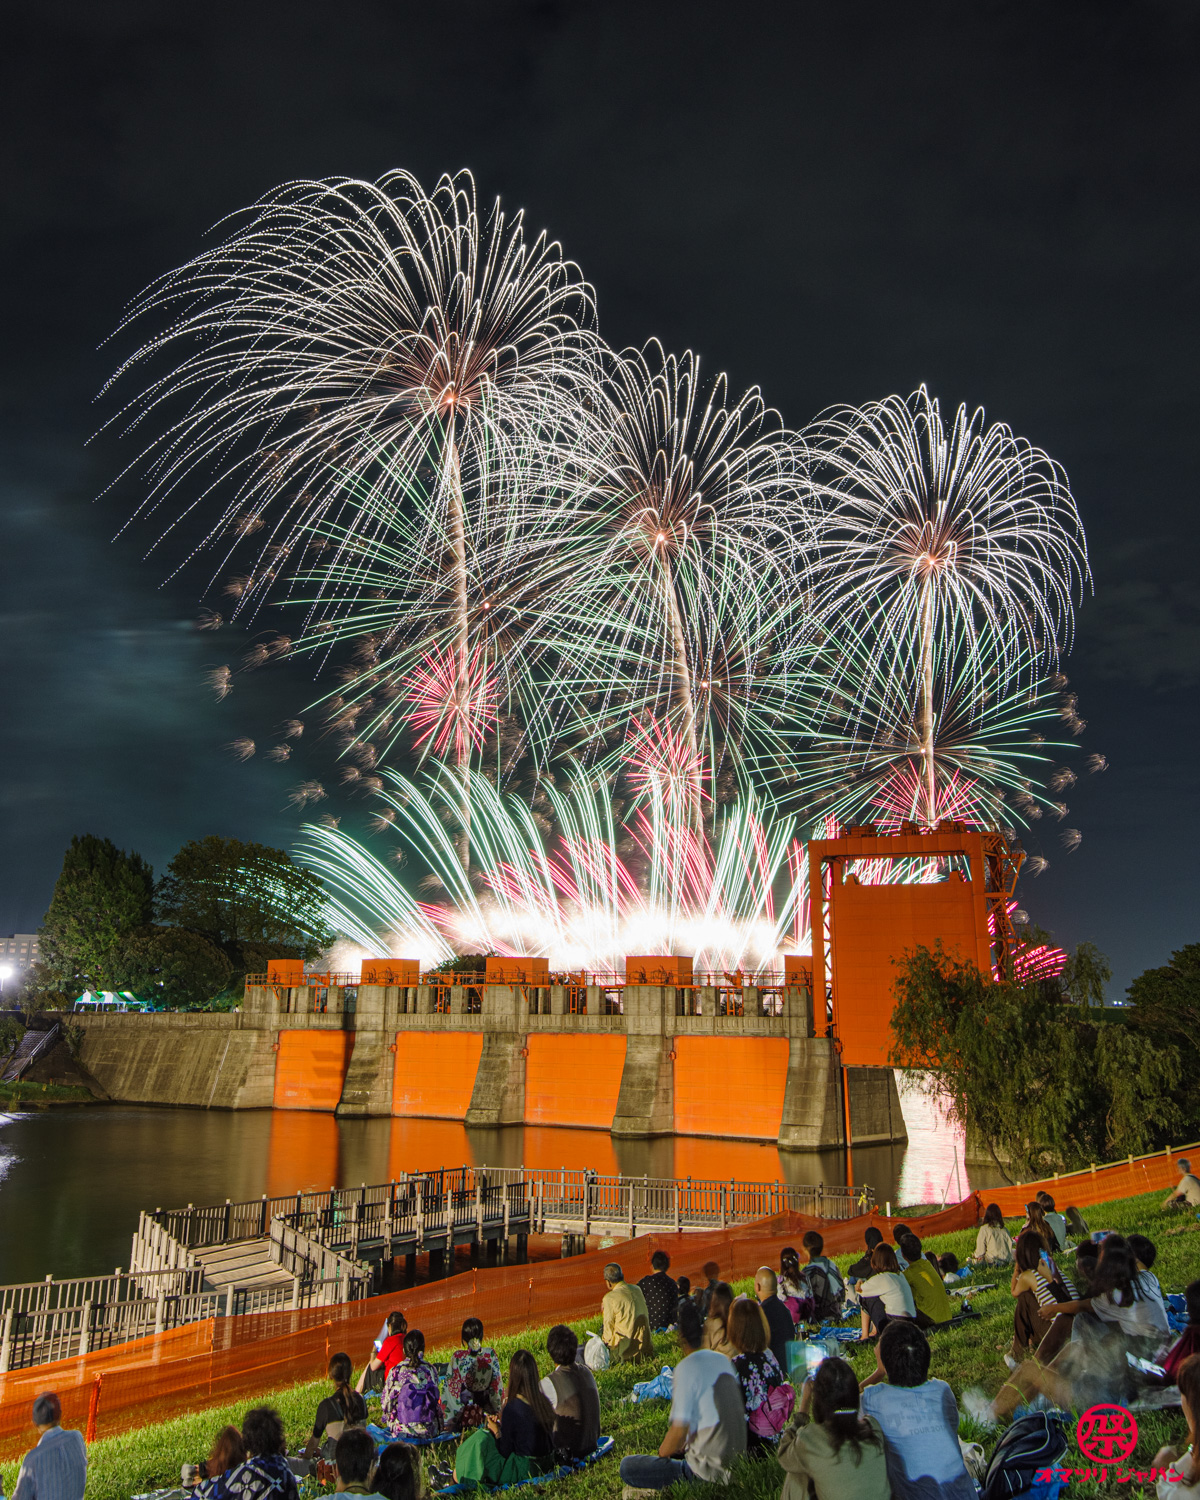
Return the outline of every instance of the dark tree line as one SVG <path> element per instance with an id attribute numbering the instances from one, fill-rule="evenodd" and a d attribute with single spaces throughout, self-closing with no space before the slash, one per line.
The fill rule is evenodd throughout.
<path id="1" fill-rule="evenodd" d="M 111 841 L 87 834 L 72 839 L 40 931 L 40 960 L 27 977 L 23 999 L 29 1008 L 67 1007 L 85 990 L 127 990 L 166 1008 L 201 1008 L 237 1000 L 246 972 L 262 972 L 270 957 L 315 958 L 331 944 L 335 935 L 324 920 L 325 892 L 318 879 L 277 848 L 213 836 L 185 843 L 156 883 L 151 866 L 136 852 L 119 850 Z"/>
<path id="2" fill-rule="evenodd" d="M 991 983 L 974 966 L 944 952 L 940 944 L 905 955 L 895 984 L 892 1061 L 897 1066 L 924 1070 L 951 1113 L 1015 1180 L 1151 1151 L 1196 1138 L 1200 1124 L 1200 1073 L 1195 1064 L 1195 1041 L 1200 1023 L 1200 943 L 1174 953 L 1169 964 L 1145 972 L 1132 982 L 1124 1008 L 1101 1005 L 1108 966 L 1091 944 L 1081 945 L 1059 978 L 1023 981 L 1013 973 Z"/>

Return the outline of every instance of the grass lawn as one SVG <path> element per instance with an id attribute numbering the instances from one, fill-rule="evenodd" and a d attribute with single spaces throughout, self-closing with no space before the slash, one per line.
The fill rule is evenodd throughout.
<path id="1" fill-rule="evenodd" d="M 265 1402 L 279 1408 L 293 1448 L 308 1435 L 316 1405 L 329 1387 L 321 1380 L 263 1394 L 261 1399 L 198 1412 L 94 1443 L 89 1454 L 88 1500 L 118 1500 L 178 1481 L 181 1463 L 205 1457 L 217 1428 L 228 1422 L 238 1423 L 248 1406 Z M 620 1494 L 618 1462 L 623 1453 L 656 1451 L 667 1426 L 667 1403 L 657 1402 L 634 1406 L 620 1402 L 635 1382 L 649 1378 L 665 1363 L 674 1364 L 680 1354 L 674 1336 L 656 1338 L 657 1363 L 601 1372 L 602 1431 L 616 1438 L 616 1455 L 573 1479 L 540 1488 L 538 1494 L 569 1493 L 588 1500 L 617 1500 Z M 1000 1272 L 996 1289 L 971 1299 L 982 1319 L 950 1333 L 932 1335 L 932 1374 L 948 1381 L 958 1397 L 965 1388 L 978 1387 L 993 1396 L 1008 1375 L 1001 1356 L 1011 1342 L 1013 1301 L 1008 1291 L 1008 1273 Z M 1161 1193 L 1096 1206 L 1085 1214 L 1092 1227 L 1147 1234 L 1159 1247 L 1156 1269 L 1165 1291 L 1178 1291 L 1200 1275 L 1200 1222 L 1190 1215 L 1160 1210 Z M 1162 1442 L 1186 1440 L 1186 1429 L 1179 1412 L 1139 1417 L 1140 1440 L 1134 1457 L 1145 1467 Z M 765 1500 L 778 1495 L 783 1475 L 773 1460 L 742 1462 L 732 1492 Z M 544 1348 L 547 1326 L 495 1341 L 505 1373 L 509 1356 L 518 1346 L 533 1350 L 544 1373 L 551 1367 Z M 926 1249 L 954 1251 L 962 1261 L 974 1248 L 975 1232 L 969 1231 L 928 1239 Z M 1098 1481 L 1071 1481 L 1070 1500 L 1087 1500 L 1105 1493 Z M 989 1454 L 996 1438 L 974 1428 L 965 1414 L 959 1423 L 962 1438 L 981 1441 Z M 875 1367 L 873 1347 L 848 1354 L 861 1379 Z M 692 1485 L 685 1491 L 696 1500 L 713 1500 L 731 1492 L 714 1486 L 702 1497 Z M 3 1465 L 6 1494 L 11 1495 L 18 1465 Z M 1108 1493 L 1150 1493 L 1135 1485 L 1110 1483 Z M 573 1325 L 578 1333 L 599 1327 L 598 1317 Z M 431 1359 L 448 1359 L 451 1349 L 429 1350 Z M 844 1268 L 857 1256 L 840 1256 L 837 1262 Z M 738 1282 L 734 1289 L 749 1290 L 749 1282 Z"/>

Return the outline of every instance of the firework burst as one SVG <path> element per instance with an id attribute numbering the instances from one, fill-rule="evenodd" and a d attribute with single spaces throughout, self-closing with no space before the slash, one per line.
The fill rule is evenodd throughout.
<path id="1" fill-rule="evenodd" d="M 961 702 L 1005 695 L 1039 682 L 1071 642 L 1074 596 L 1090 579 L 1082 527 L 1064 471 L 1041 450 L 962 405 L 947 429 L 938 404 L 923 386 L 905 401 L 896 396 L 858 408 L 834 407 L 804 432 L 824 507 L 821 541 L 811 572 L 821 628 L 844 639 L 848 625 L 853 645 L 826 690 L 874 720 L 901 717 L 912 723 L 924 787 L 922 819 L 934 820 L 938 804 L 938 685 Z"/>

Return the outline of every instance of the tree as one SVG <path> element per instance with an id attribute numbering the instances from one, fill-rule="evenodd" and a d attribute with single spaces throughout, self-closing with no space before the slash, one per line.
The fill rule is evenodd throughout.
<path id="1" fill-rule="evenodd" d="M 129 933 L 147 923 L 152 915 L 154 891 L 153 869 L 139 854 L 118 849 L 111 841 L 88 834 L 72 838 L 39 934 L 40 956 L 33 987 L 42 1002 L 69 1003 L 84 989 L 116 989 L 120 976 L 122 946 Z"/>
<path id="2" fill-rule="evenodd" d="M 1060 979 L 1060 986 L 1076 1004 L 1084 1006 L 1104 1006 L 1105 985 L 1112 979 L 1111 965 L 1094 943 L 1087 941 L 1078 945 L 1074 953 L 1069 956 Z"/>
<path id="3" fill-rule="evenodd" d="M 183 928 L 150 925 L 137 930 L 129 936 L 123 947 L 121 988 L 134 991 L 143 999 L 165 1009 L 199 1009 L 208 1005 L 228 987 L 233 973 L 233 965 L 223 951 L 203 936 Z"/>
<path id="4" fill-rule="evenodd" d="M 1069 962 L 1063 978 L 1031 981 L 986 979 L 976 967 L 946 954 L 940 944 L 904 955 L 895 987 L 892 1063 L 925 1072 L 929 1088 L 944 1101 L 953 1119 L 970 1127 L 998 1161 L 1002 1155 L 1020 1178 L 1149 1149 L 1177 1137 L 1185 1117 L 1177 1096 L 1185 1070 L 1180 1046 L 1156 1040 L 1130 1013 L 1088 1006 L 1108 962 L 1092 946 Z"/>
<path id="5" fill-rule="evenodd" d="M 262 971 L 270 957 L 315 958 L 332 944 L 336 935 L 324 917 L 328 896 L 317 877 L 292 861 L 285 851 L 260 844 L 210 836 L 185 844 L 173 858 L 158 888 L 156 905 L 160 921 L 199 935 L 223 953 L 237 974 Z"/>
<path id="6" fill-rule="evenodd" d="M 1200 1033 L 1200 943 L 1188 945 L 1173 953 L 1169 964 L 1145 971 L 1135 979 L 1127 992 L 1133 1008 L 1133 1015 L 1138 1025 L 1151 1032 L 1178 1038 L 1191 1047 Z"/>

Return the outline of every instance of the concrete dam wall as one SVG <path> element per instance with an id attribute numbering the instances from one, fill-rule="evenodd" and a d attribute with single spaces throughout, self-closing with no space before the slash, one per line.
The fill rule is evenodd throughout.
<path id="1" fill-rule="evenodd" d="M 745 991 L 685 989 L 668 984 L 629 984 L 616 993 L 596 985 L 458 984 L 262 985 L 250 985 L 240 1014 L 100 1014 L 71 1016 L 83 1033 L 80 1062 L 115 1101 L 231 1109 L 273 1108 L 334 1112 L 343 1116 L 399 1116 L 456 1119 L 472 1126 L 527 1124 L 592 1128 L 631 1138 L 675 1134 L 776 1142 L 782 1149 L 819 1150 L 844 1145 L 848 1111 L 853 1145 L 886 1144 L 906 1139 L 894 1076 L 889 1068 L 840 1068 L 834 1041 L 814 1035 L 808 988 L 792 984 L 769 998 Z"/>

